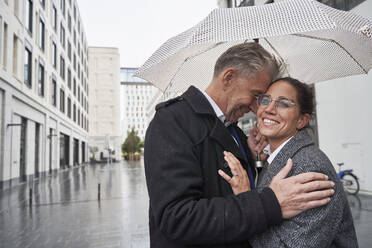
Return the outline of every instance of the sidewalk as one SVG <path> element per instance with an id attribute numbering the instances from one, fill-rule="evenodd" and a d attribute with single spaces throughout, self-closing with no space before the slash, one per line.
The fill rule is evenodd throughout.
<path id="1" fill-rule="evenodd" d="M 143 168 L 140 162 L 128 163 L 123 162 L 109 165 L 86 165 L 63 171 L 54 177 L 50 177 L 44 182 L 34 181 L 32 206 L 29 203 L 29 186 L 25 184 L 1 193 L 0 198 L 0 246 L 9 248 L 17 247 L 21 248 L 32 247 L 115 247 L 149 247 L 148 228 L 148 199 Z M 98 183 L 101 183 L 101 200 L 98 202 Z"/>
<path id="2" fill-rule="evenodd" d="M 68 169 L 44 180 L 25 184 L 0 192 L 0 241 L 1 247 L 11 248 L 44 247 L 64 247 L 68 248 L 83 247 L 133 247 L 137 248 L 149 247 L 148 226 L 148 198 L 145 181 L 143 164 L 139 162 L 128 163 L 123 162 L 109 165 L 86 165 Z M 372 196 L 348 196 L 354 220 L 359 242 L 361 248 L 372 248 L 372 236 L 370 230 L 372 226 Z M 33 189 L 33 197 L 31 206 L 29 200 L 30 183 Z M 98 198 L 98 183 L 101 187 L 100 202 Z"/>

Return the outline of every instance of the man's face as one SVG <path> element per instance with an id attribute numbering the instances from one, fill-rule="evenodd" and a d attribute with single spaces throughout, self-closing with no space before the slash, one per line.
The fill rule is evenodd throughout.
<path id="1" fill-rule="evenodd" d="M 270 76 L 268 72 L 264 70 L 256 72 L 248 77 L 241 75 L 236 77 L 231 83 L 230 89 L 226 92 L 227 96 L 227 104 L 225 113 L 226 121 L 235 122 L 245 114 L 252 110 L 256 115 L 257 109 L 257 101 L 255 96 L 257 96 L 265 92 L 271 80 Z"/>

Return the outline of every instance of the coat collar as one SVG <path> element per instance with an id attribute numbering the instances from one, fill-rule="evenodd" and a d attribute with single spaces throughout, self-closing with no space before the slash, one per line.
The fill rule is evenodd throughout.
<path id="1" fill-rule="evenodd" d="M 226 151 L 232 152 L 235 156 L 241 160 L 245 160 L 239 149 L 234 139 L 231 135 L 229 131 L 221 121 L 217 117 L 213 108 L 209 102 L 199 89 L 191 85 L 186 92 L 182 96 L 188 103 L 191 107 L 195 113 L 209 116 L 213 119 L 213 123 L 211 128 L 210 137 L 217 141 Z M 244 137 L 240 137 L 242 144 L 247 144 L 242 139 Z"/>
<path id="2" fill-rule="evenodd" d="M 293 158 L 297 152 L 303 148 L 314 144 L 310 136 L 306 130 L 307 129 L 299 131 L 286 145 L 285 145 L 272 162 L 269 169 L 270 173 L 274 174 L 275 175 L 280 171 L 287 162 L 288 158 Z"/>
<path id="3" fill-rule="evenodd" d="M 190 86 L 187 91 L 183 94 L 183 97 L 189 104 L 194 111 L 199 114 L 206 114 L 215 116 L 215 113 L 212 107 L 200 90 L 193 86 Z"/>

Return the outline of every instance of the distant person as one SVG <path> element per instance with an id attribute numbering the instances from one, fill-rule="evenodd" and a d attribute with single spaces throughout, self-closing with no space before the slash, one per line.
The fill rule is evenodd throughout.
<path id="1" fill-rule="evenodd" d="M 230 48 L 219 57 L 215 65 L 213 78 L 205 93 L 192 86 L 181 96 L 159 104 L 154 118 L 147 129 L 144 154 L 145 171 L 150 202 L 149 214 L 150 242 L 151 247 L 167 248 L 174 247 L 248 247 L 248 238 L 281 223 L 283 219 L 292 217 L 307 209 L 320 206 L 328 203 L 333 192 L 332 184 L 325 175 L 318 173 L 308 173 L 289 178 L 285 178 L 290 169 L 290 164 L 266 187 L 261 190 L 252 190 L 235 196 L 230 186 L 216 173 L 220 168 L 232 176 L 239 177 L 237 172 L 231 173 L 223 155 L 223 151 L 230 151 L 236 155 L 251 178 L 255 176 L 254 160 L 247 143 L 247 137 L 236 125 L 237 120 L 249 111 L 257 111 L 256 96 L 265 92 L 270 82 L 277 76 L 278 66 L 272 56 L 257 43 L 245 43 Z"/>
<path id="2" fill-rule="evenodd" d="M 292 78 L 282 78 L 273 82 L 266 93 L 258 97 L 258 110 L 257 115 L 259 132 L 267 138 L 270 147 L 271 153 L 267 160 L 268 164 L 260 174 L 258 184 L 258 191 L 264 190 L 270 183 L 274 177 L 285 165 L 290 157 L 294 162 L 290 176 L 311 171 L 315 171 L 326 174 L 335 183 L 335 192 L 329 204 L 303 212 L 289 219 L 284 220 L 280 225 L 270 227 L 266 231 L 251 238 L 249 243 L 254 247 L 302 248 L 313 247 L 342 247 L 349 248 L 358 247 L 355 230 L 351 213 L 342 183 L 338 179 L 337 174 L 328 158 L 313 142 L 306 129 L 314 109 L 313 93 L 307 85 Z M 239 195 L 249 184 L 243 176 L 239 182 L 235 179 L 229 179 L 226 174 L 220 173 L 233 185 L 234 192 Z M 226 153 L 226 158 L 233 170 L 242 170 L 240 163 L 231 153 Z"/>

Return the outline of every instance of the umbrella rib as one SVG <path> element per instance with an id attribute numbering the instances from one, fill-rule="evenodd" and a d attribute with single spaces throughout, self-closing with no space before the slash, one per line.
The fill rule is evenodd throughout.
<path id="1" fill-rule="evenodd" d="M 184 59 L 184 60 L 181 65 L 177 68 L 177 70 L 174 74 L 170 80 L 170 82 L 166 88 L 164 89 L 164 93 L 172 86 L 173 82 L 173 81 L 175 77 L 178 73 L 180 69 L 181 69 L 183 64 L 185 63 L 190 59 L 206 52 L 224 43 L 225 42 L 221 42 L 217 43 L 212 46 L 207 48 L 207 49 L 200 52 L 194 55 L 188 57 Z"/>
<path id="2" fill-rule="evenodd" d="M 264 38 L 264 39 L 270 47 L 279 57 L 283 63 L 284 65 L 285 70 L 289 77 L 290 75 L 290 74 L 288 70 L 287 69 L 287 65 L 286 67 L 285 62 L 283 58 L 280 54 L 274 47 L 267 39 L 268 38 Z"/>
<path id="3" fill-rule="evenodd" d="M 368 74 L 368 72 L 346 49 L 339 43 L 335 40 L 331 39 L 316 37 L 312 36 L 303 34 L 291 34 L 295 36 L 307 38 L 319 40 L 323 41 L 332 42 L 339 46 L 342 49 L 350 56 L 359 67 L 363 70 L 365 74 Z"/>

